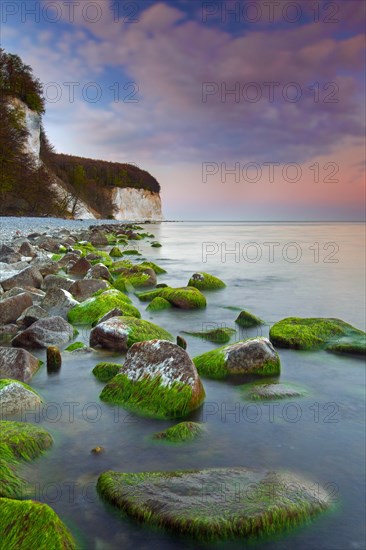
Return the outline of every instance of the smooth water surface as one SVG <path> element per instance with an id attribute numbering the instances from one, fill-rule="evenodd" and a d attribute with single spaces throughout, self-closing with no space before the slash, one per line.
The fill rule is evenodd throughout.
<path id="1" fill-rule="evenodd" d="M 142 418 L 101 402 L 98 397 L 103 386 L 90 372 L 101 358 L 123 363 L 123 356 L 102 352 L 90 355 L 64 353 L 62 369 L 58 375 L 48 376 L 44 366 L 31 381 L 47 402 L 40 415 L 28 413 L 26 420 L 38 421 L 52 433 L 55 441 L 53 448 L 40 459 L 22 468 L 35 489 L 35 497 L 50 504 L 71 529 L 81 548 L 101 550 L 158 548 L 164 550 L 205 548 L 226 549 L 260 548 L 266 550 L 328 550 L 363 549 L 365 544 L 364 519 L 365 488 L 364 362 L 360 359 L 320 352 L 279 350 L 282 364 L 281 382 L 295 384 L 307 390 L 307 397 L 295 400 L 278 401 L 271 405 L 262 404 L 250 405 L 240 385 L 227 382 L 204 380 L 206 403 L 189 418 L 206 423 L 207 434 L 200 440 L 177 446 L 154 442 L 152 434 L 176 423 Z M 176 286 L 186 285 L 194 271 L 206 271 L 224 279 L 227 289 L 206 293 L 208 308 L 203 311 L 171 310 L 152 314 L 145 311 L 146 305 L 133 296 L 144 318 L 160 325 L 176 335 L 183 330 L 199 330 L 221 326 L 237 328 L 239 333 L 231 341 L 261 334 L 267 336 L 271 324 L 287 316 L 314 316 L 337 317 L 365 330 L 365 227 L 360 224 L 325 224 L 164 223 L 144 226 L 163 244 L 162 248 L 151 248 L 147 243 L 137 242 L 144 256 L 165 268 L 169 272 L 158 280 Z M 334 500 L 334 511 L 317 517 L 312 523 L 273 539 L 261 539 L 251 542 L 240 540 L 205 545 L 135 523 L 101 501 L 95 490 L 97 476 L 104 471 L 152 471 L 226 466 L 238 466 L 290 470 L 302 475 L 330 492 Z M 234 322 L 238 312 L 227 307 L 245 308 L 264 319 L 267 325 L 243 332 Z M 213 343 L 186 335 L 191 357 L 215 347 Z M 106 450 L 98 456 L 90 452 L 98 444 Z M 78 338 L 88 342 L 88 330 L 82 330 Z"/>

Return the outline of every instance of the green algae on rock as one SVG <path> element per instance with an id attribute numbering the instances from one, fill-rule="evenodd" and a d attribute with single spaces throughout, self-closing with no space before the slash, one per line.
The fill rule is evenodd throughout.
<path id="1" fill-rule="evenodd" d="M 150 301 L 157 297 L 164 298 L 176 307 L 183 309 L 201 309 L 206 307 L 206 298 L 199 290 L 193 287 L 184 287 L 178 288 L 164 287 L 136 294 L 141 301 Z"/>
<path id="2" fill-rule="evenodd" d="M 93 375 L 101 382 L 108 382 L 122 369 L 123 365 L 119 364 L 112 363 L 106 362 L 101 362 L 96 365 L 92 371 Z"/>
<path id="3" fill-rule="evenodd" d="M 115 246 L 110 250 L 109 255 L 113 258 L 122 257 L 123 255 L 122 251 L 116 246 Z"/>
<path id="4" fill-rule="evenodd" d="M 126 287 L 126 283 L 130 284 L 134 287 L 143 287 L 154 286 L 157 281 L 155 272 L 151 268 L 147 267 L 142 267 L 139 265 L 124 269 L 119 269 L 119 275 L 117 279 L 113 283 L 115 287 L 119 290 L 121 290 L 119 284 L 122 283 L 122 289 Z"/>
<path id="5" fill-rule="evenodd" d="M 130 299 L 123 293 L 115 289 L 106 291 L 83 302 L 71 309 L 68 314 L 68 318 L 71 323 L 78 324 L 91 324 L 114 308 L 119 308 L 125 316 L 130 316 L 140 318 L 140 313 L 137 308 L 132 305 Z"/>
<path id="6" fill-rule="evenodd" d="M 316 485 L 294 474 L 263 470 L 255 470 L 244 468 L 211 468 L 213 469 L 167 472 L 122 473 L 109 471 L 98 476 L 97 490 L 105 500 L 136 520 L 201 540 L 211 540 L 276 534 L 307 522 L 330 506 L 330 496 L 323 490 L 315 489 Z"/>
<path id="7" fill-rule="evenodd" d="M 250 400 L 270 400 L 289 399 L 307 396 L 306 391 L 291 384 L 273 383 L 255 383 L 243 386 L 243 393 L 246 398 Z"/>
<path id="8" fill-rule="evenodd" d="M 84 343 L 80 342 L 74 342 L 74 343 L 65 348 L 64 352 L 65 351 L 70 352 L 81 349 L 86 349 L 87 347 Z"/>
<path id="9" fill-rule="evenodd" d="M 26 500 L 22 501 L 5 498 L 0 498 L 0 536 L 2 547 L 7 549 L 28 550 L 32 549 L 43 550 L 75 550 L 77 546 L 70 532 L 57 515 L 47 504 L 43 504 L 32 500 Z"/>
<path id="10" fill-rule="evenodd" d="M 264 322 L 258 317 L 245 310 L 242 310 L 235 321 L 238 324 L 242 327 L 247 328 L 258 326 L 264 324 Z"/>
<path id="11" fill-rule="evenodd" d="M 170 341 L 174 340 L 173 336 L 166 330 L 148 321 L 131 317 L 122 316 L 120 317 L 114 317 L 98 324 L 90 333 L 90 346 L 98 346 L 116 351 L 125 351 L 137 342 L 156 339 L 161 339 Z"/>
<path id="12" fill-rule="evenodd" d="M 194 273 L 188 282 L 188 286 L 196 288 L 200 290 L 214 290 L 221 289 L 226 287 L 226 285 L 223 281 L 216 277 L 210 274 L 203 272 Z"/>
<path id="13" fill-rule="evenodd" d="M 171 303 L 165 299 L 161 297 L 155 297 L 149 304 L 146 309 L 146 311 L 154 311 L 152 312 L 168 309 L 172 307 Z"/>
<path id="14" fill-rule="evenodd" d="M 155 418 L 178 418 L 184 416 L 201 405 L 206 395 L 196 369 L 187 353 L 177 345 L 165 340 L 153 340 L 137 343 L 128 351 L 123 368 L 104 388 L 100 396 L 102 400 L 118 404 L 136 413 Z"/>
<path id="15" fill-rule="evenodd" d="M 157 274 L 162 274 L 167 273 L 166 270 L 165 270 L 156 264 L 150 261 L 145 261 L 139 264 L 137 264 L 141 267 L 147 267 L 153 269 L 153 271 Z"/>
<path id="16" fill-rule="evenodd" d="M 12 498 L 18 498 L 22 497 L 25 486 L 25 482 L 18 476 L 15 470 L 21 460 L 29 461 L 39 456 L 45 450 L 51 446 L 53 442 L 51 435 L 44 429 L 26 422 L 17 422 L 2 420 L 0 423 L 0 496 Z"/>
<path id="17" fill-rule="evenodd" d="M 225 327 L 221 327 L 223 328 L 218 328 L 205 331 L 182 331 L 183 333 L 197 337 L 200 337 L 209 341 L 216 343 L 225 343 L 229 342 L 232 335 L 236 333 L 236 330 L 231 328 Z"/>
<path id="18" fill-rule="evenodd" d="M 340 353 L 347 349 L 347 353 L 361 355 L 366 354 L 366 333 L 339 319 L 333 318 L 300 318 L 290 317 L 282 320 L 276 323 L 271 327 L 269 335 L 272 342 L 279 347 L 308 350 L 323 349 Z"/>
<path id="19" fill-rule="evenodd" d="M 194 422 L 183 422 L 171 427 L 164 431 L 155 433 L 153 436 L 154 439 L 164 440 L 175 443 L 179 443 L 192 440 L 202 435 L 205 431 L 201 424 Z"/>
<path id="20" fill-rule="evenodd" d="M 222 379 L 232 375 L 249 374 L 264 376 L 276 375 L 280 373 L 280 360 L 278 355 L 271 343 L 267 338 L 259 337 L 240 341 L 230 345 L 221 347 L 205 353 L 194 358 L 193 361 L 200 375 L 216 379 Z"/>
<path id="21" fill-rule="evenodd" d="M 38 393 L 26 384 L 18 380 L 10 379 L 0 379 L 0 416 L 11 414 L 15 414 L 19 412 L 23 412 L 28 409 L 33 410 L 41 405 L 42 400 Z"/>

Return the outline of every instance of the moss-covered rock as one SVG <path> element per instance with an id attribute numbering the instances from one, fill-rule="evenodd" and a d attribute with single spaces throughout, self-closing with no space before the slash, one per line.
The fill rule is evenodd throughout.
<path id="1" fill-rule="evenodd" d="M 45 450 L 51 446 L 53 441 L 51 435 L 45 430 L 29 423 L 21 422 L 14 422 L 4 420 L 0 422 L 0 497 L 17 498 L 22 497 L 25 486 L 25 482 L 20 478 L 16 472 L 16 468 L 21 460 L 29 461 L 39 456 Z"/>
<path id="2" fill-rule="evenodd" d="M 226 327 L 217 328 L 205 331 L 182 331 L 183 333 L 202 338 L 215 343 L 225 343 L 229 342 L 232 335 L 236 333 L 236 330 L 231 328 Z"/>
<path id="3" fill-rule="evenodd" d="M 165 270 L 156 264 L 150 261 L 145 261 L 139 264 L 140 267 L 147 267 L 153 269 L 153 271 L 157 274 L 162 274 L 167 273 L 166 270 Z"/>
<path id="4" fill-rule="evenodd" d="M 274 324 L 270 330 L 270 340 L 276 345 L 280 347 L 298 349 L 311 350 L 324 348 L 337 353 L 346 352 L 352 354 L 361 355 L 366 355 L 366 333 L 339 319 L 333 318 L 300 318 L 290 317 L 282 320 Z"/>
<path id="5" fill-rule="evenodd" d="M 252 537 L 256 535 L 272 535 L 304 523 L 330 506 L 330 498 L 324 490 L 314 491 L 314 484 L 293 474 L 262 470 L 252 470 L 244 468 L 216 468 L 214 469 L 167 472 L 121 473 L 111 471 L 100 474 L 97 485 L 98 491 L 107 501 L 137 520 L 181 534 L 189 535 L 198 539 L 209 540 L 239 537 Z"/>
<path id="6" fill-rule="evenodd" d="M 164 440 L 175 443 L 179 443 L 192 440 L 202 435 L 205 431 L 201 424 L 193 422 L 182 422 L 163 431 L 155 433 L 153 437 L 155 439 Z"/>
<path id="7" fill-rule="evenodd" d="M 76 544 L 70 532 L 57 515 L 49 506 L 35 501 L 29 500 L 22 501 L 5 498 L 0 498 L 0 536 L 2 548 L 10 550 L 28 550 L 32 549 L 43 550 L 72 550 L 76 549 Z"/>
<path id="8" fill-rule="evenodd" d="M 65 351 L 70 352 L 81 349 L 86 349 L 87 347 L 84 343 L 80 342 L 74 342 L 74 343 L 65 348 L 64 352 Z"/>
<path id="9" fill-rule="evenodd" d="M 280 371 L 280 360 L 278 355 L 271 343 L 267 338 L 252 338 L 212 350 L 194 358 L 193 361 L 197 368 L 199 374 L 210 378 L 221 379 L 233 375 L 253 374 L 263 376 L 279 375 Z"/>
<path id="10" fill-rule="evenodd" d="M 0 416 L 22 412 L 26 411 L 28 409 L 33 410 L 40 406 L 42 402 L 42 400 L 38 393 L 26 384 L 20 381 L 12 379 L 0 379 Z"/>
<path id="11" fill-rule="evenodd" d="M 221 289 L 226 287 L 226 285 L 223 281 L 216 277 L 210 274 L 203 272 L 199 272 L 193 274 L 188 283 L 188 286 L 196 288 L 200 290 L 216 290 Z"/>
<path id="12" fill-rule="evenodd" d="M 238 324 L 242 327 L 247 328 L 249 328 L 257 326 L 264 324 L 264 322 L 258 317 L 247 311 L 244 310 L 240 312 L 240 313 L 235 321 Z"/>
<path id="13" fill-rule="evenodd" d="M 102 362 L 97 364 L 94 368 L 92 372 L 97 379 L 102 382 L 109 382 L 121 370 L 123 365 L 119 364 L 112 363 L 106 362 Z"/>
<path id="14" fill-rule="evenodd" d="M 173 341 L 173 336 L 166 330 L 148 321 L 131 317 L 121 316 L 123 317 L 115 317 L 99 324 L 90 332 L 90 346 L 98 346 L 116 351 L 125 351 L 135 343 L 155 339 L 161 339 Z"/>
<path id="15" fill-rule="evenodd" d="M 170 302 L 174 306 L 183 309 L 201 309 L 206 307 L 206 298 L 199 290 L 193 287 L 187 287 L 177 288 L 165 287 L 137 294 L 139 299 L 142 301 L 150 301 L 157 297 L 163 298 Z"/>
<path id="16" fill-rule="evenodd" d="M 126 255 L 134 255 L 141 256 L 141 254 L 138 250 L 134 249 L 127 249 L 129 250 L 124 250 L 123 253 L 124 257 Z"/>
<path id="17" fill-rule="evenodd" d="M 253 400 L 269 400 L 290 399 L 302 397 L 307 395 L 306 391 L 291 384 L 273 383 L 266 384 L 262 383 L 256 383 L 243 386 L 243 393 L 246 399 Z"/>
<path id="18" fill-rule="evenodd" d="M 151 247 L 158 248 L 163 246 L 159 243 L 160 242 L 155 241 L 154 240 L 151 244 Z"/>
<path id="19" fill-rule="evenodd" d="M 145 287 L 154 286 L 157 281 L 155 272 L 149 267 L 134 266 L 134 267 L 119 270 L 119 274 L 118 278 L 114 282 L 114 286 L 120 291 L 120 283 L 122 283 L 122 288 L 126 287 L 126 282 L 137 288 L 141 287 Z"/>
<path id="20" fill-rule="evenodd" d="M 184 350 L 175 344 L 164 340 L 153 340 L 136 344 L 128 351 L 123 368 L 105 387 L 99 397 L 103 400 L 118 404 L 139 414 L 156 418 L 174 418 L 183 417 L 201 405 L 205 396 L 204 390 L 196 369 L 188 355 Z"/>
<path id="21" fill-rule="evenodd" d="M 122 257 L 123 255 L 122 251 L 116 246 L 114 247 L 113 247 L 109 253 L 109 255 L 113 258 Z"/>
<path id="22" fill-rule="evenodd" d="M 172 304 L 168 301 L 166 299 L 159 297 L 155 297 L 149 304 L 146 309 L 148 311 L 153 311 L 151 312 L 159 311 L 171 308 Z"/>
<path id="23" fill-rule="evenodd" d="M 115 289 L 106 291 L 79 304 L 69 311 L 68 316 L 69 321 L 74 324 L 91 324 L 114 308 L 118 308 L 123 312 L 125 316 L 130 316 L 140 318 L 140 312 L 131 304 L 131 300 L 125 294 Z"/>

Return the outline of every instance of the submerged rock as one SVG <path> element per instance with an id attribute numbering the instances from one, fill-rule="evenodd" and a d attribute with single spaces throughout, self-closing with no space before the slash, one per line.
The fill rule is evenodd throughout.
<path id="1" fill-rule="evenodd" d="M 28 550 L 32 549 L 45 550 L 75 550 L 77 546 L 70 532 L 57 515 L 47 504 L 43 504 L 32 500 L 16 500 L 5 498 L 0 498 L 0 513 L 1 517 L 0 532 L 3 548 L 22 550 Z"/>
<path id="2" fill-rule="evenodd" d="M 101 382 L 108 382 L 122 369 L 123 365 L 119 364 L 112 363 L 106 362 L 101 362 L 96 365 L 92 371 L 93 375 Z"/>
<path id="3" fill-rule="evenodd" d="M 235 321 L 238 324 L 242 327 L 247 328 L 249 328 L 257 326 L 264 324 L 264 322 L 259 318 L 247 311 L 244 310 L 240 312 L 240 313 Z"/>
<path id="4" fill-rule="evenodd" d="M 53 345 L 61 345 L 66 343 L 72 339 L 74 335 L 74 330 L 72 326 L 60 316 L 55 316 L 42 319 L 34 323 L 24 331 L 20 333 L 12 340 L 12 344 L 14 347 L 37 348 L 46 348 Z"/>
<path id="5" fill-rule="evenodd" d="M 112 309 L 117 308 L 121 310 L 125 316 L 130 316 L 140 318 L 140 312 L 132 304 L 128 296 L 117 290 L 113 289 L 104 292 L 83 302 L 71 310 L 69 311 L 68 318 L 71 323 L 78 324 L 92 324 Z"/>
<path id="6" fill-rule="evenodd" d="M 333 318 L 300 318 L 290 317 L 282 320 L 276 323 L 271 327 L 269 335 L 272 342 L 279 347 L 309 350 L 321 349 L 321 348 L 340 353 L 347 351 L 346 353 L 360 355 L 366 355 L 366 333 L 339 319 Z"/>
<path id="7" fill-rule="evenodd" d="M 0 469 L 1 473 L 0 480 L 0 497 L 19 498 L 24 498 L 24 482 L 15 471 L 15 469 L 21 459 L 29 461 L 39 456 L 45 450 L 51 446 L 53 442 L 51 435 L 44 429 L 27 422 L 14 422 L 4 420 L 0 422 Z"/>
<path id="8" fill-rule="evenodd" d="M 196 369 L 189 356 L 184 350 L 175 344 L 164 340 L 152 340 L 134 344 L 127 354 L 125 362 L 119 373 L 106 385 L 100 396 L 102 400 L 123 405 L 126 408 L 143 415 L 158 418 L 171 418 L 182 417 L 201 405 L 206 395 Z"/>
<path id="9" fill-rule="evenodd" d="M 200 337 L 209 341 L 217 343 L 225 343 L 229 342 L 232 335 L 236 333 L 236 330 L 231 328 L 225 327 L 221 327 L 223 328 L 218 328 L 210 330 L 202 331 L 182 331 L 183 333 L 197 337 Z"/>
<path id="10" fill-rule="evenodd" d="M 93 347 L 98 346 L 116 351 L 125 351 L 135 343 L 158 338 L 173 341 L 172 335 L 161 327 L 147 321 L 130 317 L 123 316 L 121 317 L 113 317 L 104 322 L 98 324 L 90 333 L 90 345 Z"/>
<path id="11" fill-rule="evenodd" d="M 264 376 L 275 375 L 280 373 L 280 360 L 277 353 L 268 339 L 263 337 L 245 340 L 226 346 L 221 347 L 205 353 L 194 358 L 193 361 L 198 370 L 199 374 L 212 378 L 225 378 L 231 375 L 246 374 L 254 374 Z"/>
<path id="12" fill-rule="evenodd" d="M 99 493 L 109 502 L 137 520 L 181 534 L 185 534 L 199 539 L 208 540 L 276 534 L 301 524 L 329 507 L 330 503 L 329 495 L 316 485 L 293 474 L 263 470 L 255 470 L 244 468 L 214 468 L 212 469 L 187 471 L 131 473 L 105 472 L 99 476 L 97 486 Z"/>
<path id="13" fill-rule="evenodd" d="M 296 398 L 305 396 L 307 392 L 289 384 L 275 383 L 266 384 L 260 383 L 262 384 L 255 384 L 247 386 L 243 386 L 243 390 L 246 397 L 251 400 L 276 400 L 283 399 Z"/>
<path id="14" fill-rule="evenodd" d="M 39 359 L 23 349 L 17 349 L 6 347 L 0 347 L 0 378 L 10 378 L 20 380 L 24 382 L 29 381 L 38 369 L 40 365 Z"/>
<path id="15" fill-rule="evenodd" d="M 226 285 L 223 281 L 216 277 L 207 273 L 203 272 L 194 273 L 190 279 L 188 283 L 188 287 L 194 287 L 200 290 L 214 290 L 221 289 L 226 287 Z"/>
<path id="16" fill-rule="evenodd" d="M 138 294 L 138 298 L 142 301 L 152 301 L 154 298 L 159 297 L 164 298 L 174 306 L 183 309 L 201 309 L 206 307 L 206 298 L 199 290 L 193 287 L 186 287 L 178 288 L 164 287 L 141 293 Z"/>
<path id="17" fill-rule="evenodd" d="M 201 424 L 193 422 L 183 422 L 171 427 L 164 431 L 155 433 L 153 437 L 155 439 L 165 440 L 171 442 L 175 443 L 179 443 L 192 440 L 202 435 L 205 431 Z"/>
<path id="18" fill-rule="evenodd" d="M 18 380 L 10 379 L 0 379 L 0 415 L 14 414 L 25 411 L 28 409 L 34 410 L 41 405 L 42 401 L 39 395 L 28 385 Z"/>

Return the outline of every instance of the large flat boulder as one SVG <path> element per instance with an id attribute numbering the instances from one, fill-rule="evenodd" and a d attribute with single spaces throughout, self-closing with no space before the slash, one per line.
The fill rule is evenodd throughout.
<path id="1" fill-rule="evenodd" d="M 138 521 L 203 540 L 209 540 L 277 534 L 285 530 L 302 524 L 312 517 L 327 509 L 330 505 L 330 496 L 317 485 L 290 473 L 242 468 L 214 468 L 202 470 L 163 472 L 123 473 L 108 471 L 99 476 L 97 486 L 99 493 L 111 504 Z"/>

